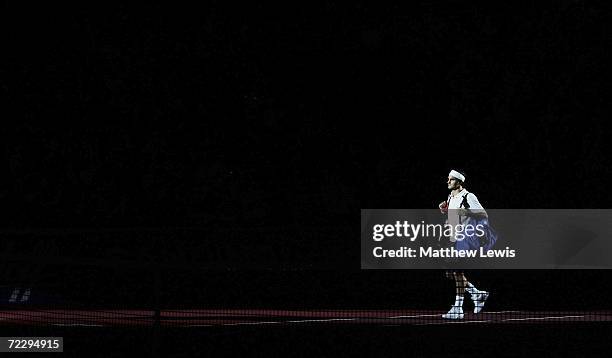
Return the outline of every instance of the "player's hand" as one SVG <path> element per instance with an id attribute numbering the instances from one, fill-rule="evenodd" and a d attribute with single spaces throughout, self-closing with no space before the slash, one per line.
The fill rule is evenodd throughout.
<path id="1" fill-rule="evenodd" d="M 442 214 L 446 214 L 448 211 L 448 205 L 446 201 L 444 201 L 439 204 L 439 208 Z"/>

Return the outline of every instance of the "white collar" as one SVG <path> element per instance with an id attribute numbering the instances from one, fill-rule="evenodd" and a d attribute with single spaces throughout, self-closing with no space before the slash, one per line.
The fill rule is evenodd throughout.
<path id="1" fill-rule="evenodd" d="M 461 191 L 455 195 L 454 196 L 451 192 L 451 198 L 459 197 L 463 196 L 463 195 L 468 193 L 468 191 L 464 188 L 463 187 L 462 191 Z"/>

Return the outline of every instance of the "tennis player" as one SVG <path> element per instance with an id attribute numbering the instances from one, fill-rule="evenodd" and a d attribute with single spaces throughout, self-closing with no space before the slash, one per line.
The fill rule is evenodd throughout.
<path id="1" fill-rule="evenodd" d="M 486 220 L 487 214 L 475 194 L 467 191 L 463 186 L 465 181 L 465 174 L 456 170 L 451 170 L 448 176 L 447 183 L 448 188 L 451 192 L 447 200 L 438 205 L 442 213 L 447 214 L 447 222 L 452 226 L 459 224 L 466 225 L 470 219 L 479 220 Z M 441 316 L 445 319 L 464 319 L 463 309 L 464 297 L 466 290 L 470 295 L 470 297 L 474 304 L 474 313 L 479 313 L 483 308 L 486 301 L 489 296 L 489 292 L 480 290 L 467 280 L 465 273 L 461 270 L 446 271 L 446 277 L 455 281 L 456 293 L 455 302 L 447 314 Z M 453 233 L 450 239 L 457 250 L 462 250 L 477 249 L 481 243 L 473 238 L 460 240 L 456 240 Z"/>

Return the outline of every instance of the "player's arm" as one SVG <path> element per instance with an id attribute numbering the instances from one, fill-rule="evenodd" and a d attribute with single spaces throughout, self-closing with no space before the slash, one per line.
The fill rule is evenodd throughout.
<path id="1" fill-rule="evenodd" d="M 446 214 L 448 211 L 448 205 L 446 201 L 442 201 L 438 206 L 442 214 Z"/>

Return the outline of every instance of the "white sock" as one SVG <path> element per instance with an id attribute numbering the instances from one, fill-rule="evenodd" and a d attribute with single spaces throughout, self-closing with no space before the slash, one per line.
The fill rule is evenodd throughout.
<path id="1" fill-rule="evenodd" d="M 462 307 L 463 305 L 464 297 L 462 295 L 458 295 L 457 294 L 456 299 L 454 306 L 457 307 Z"/>
<path id="2" fill-rule="evenodd" d="M 471 294 L 476 294 L 480 292 L 474 285 L 469 282 L 467 284 L 466 291 Z"/>

